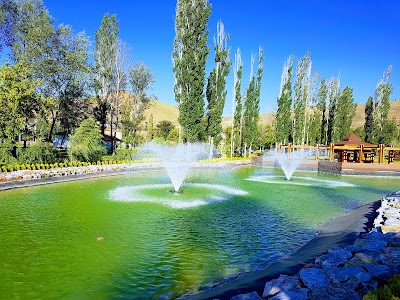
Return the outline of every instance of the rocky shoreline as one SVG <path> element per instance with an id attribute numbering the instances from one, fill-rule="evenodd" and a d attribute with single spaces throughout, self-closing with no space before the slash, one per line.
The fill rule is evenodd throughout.
<path id="1" fill-rule="evenodd" d="M 294 300 L 322 299 L 326 300 L 361 299 L 365 294 L 381 285 L 394 275 L 400 273 L 400 191 L 381 199 L 372 230 L 356 239 L 353 244 L 343 247 L 337 247 L 330 250 L 327 254 L 317 257 L 314 263 L 305 265 L 297 274 L 290 276 L 281 274 L 279 278 L 267 281 L 261 296 L 256 292 L 236 295 L 230 300 L 257 300 L 261 299 L 282 300 Z"/>

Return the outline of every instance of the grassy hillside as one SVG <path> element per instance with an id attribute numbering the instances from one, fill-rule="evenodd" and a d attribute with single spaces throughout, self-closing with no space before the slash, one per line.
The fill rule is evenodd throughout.
<path id="1" fill-rule="evenodd" d="M 160 120 L 169 120 L 177 126 L 178 124 L 178 107 L 158 101 L 152 99 L 150 108 L 145 112 L 147 122 L 152 113 L 154 121 L 154 127 Z M 352 126 L 353 128 L 362 127 L 364 126 L 365 118 L 365 104 L 358 104 L 356 108 L 356 114 L 353 119 Z M 400 99 L 396 100 L 390 101 L 390 105 L 389 118 L 394 118 L 400 123 Z M 261 123 L 266 124 L 272 124 L 275 117 L 275 113 L 267 113 L 265 114 L 260 114 Z M 232 117 L 224 117 L 222 123 L 224 127 L 228 126 L 232 124 Z"/>

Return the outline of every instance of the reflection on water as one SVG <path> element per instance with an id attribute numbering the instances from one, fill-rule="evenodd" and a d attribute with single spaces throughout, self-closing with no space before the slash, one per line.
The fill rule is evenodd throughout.
<path id="1" fill-rule="evenodd" d="M 55 184 L 0 192 L 0 243 L 1 247 L 0 272 L 0 293 L 3 298 L 69 298 L 99 299 L 122 298 L 147 299 L 167 299 L 184 293 L 197 291 L 201 286 L 208 285 L 238 273 L 260 268 L 291 253 L 312 238 L 315 232 L 326 222 L 357 206 L 377 200 L 389 193 L 398 190 L 398 178 L 369 178 L 345 177 L 343 181 L 338 177 L 321 176 L 311 173 L 297 173 L 291 182 L 284 180 L 274 170 L 255 167 L 245 167 L 232 170 L 200 170 L 192 173 L 184 185 L 182 194 L 171 194 L 168 179 L 163 173 L 155 172 Z M 97 240 L 100 235 L 105 240 Z"/>

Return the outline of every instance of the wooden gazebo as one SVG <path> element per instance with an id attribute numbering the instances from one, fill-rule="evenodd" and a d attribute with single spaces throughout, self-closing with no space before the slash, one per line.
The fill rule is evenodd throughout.
<path id="1" fill-rule="evenodd" d="M 340 141 L 331 146 L 330 159 L 332 162 L 335 155 L 336 154 L 339 162 L 348 162 L 369 163 L 373 163 L 376 151 L 379 146 L 362 141 L 360 137 L 359 137 L 353 133 L 351 133 L 346 136 Z"/>

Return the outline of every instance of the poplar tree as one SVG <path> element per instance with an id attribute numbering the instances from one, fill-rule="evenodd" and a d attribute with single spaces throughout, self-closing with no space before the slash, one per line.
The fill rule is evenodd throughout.
<path id="1" fill-rule="evenodd" d="M 319 143 L 326 144 L 327 142 L 326 136 L 327 124 L 327 106 L 326 102 L 327 98 L 327 90 L 326 79 L 322 78 L 320 83 L 320 87 L 318 91 L 316 107 L 320 113 L 321 117 L 320 132 L 320 136 Z"/>
<path id="2" fill-rule="evenodd" d="M 383 143 L 385 139 L 385 128 L 388 124 L 389 120 L 388 117 L 390 106 L 389 98 L 393 90 L 393 86 L 390 82 L 393 66 L 389 66 L 387 70 L 383 74 L 381 80 L 377 84 L 375 93 L 374 114 L 374 138 L 375 142 L 379 143 Z"/>
<path id="3" fill-rule="evenodd" d="M 223 110 L 225 103 L 227 93 L 226 88 L 226 78 L 229 73 L 231 62 L 229 57 L 230 51 L 227 47 L 227 43 L 229 39 L 229 35 L 225 34 L 223 22 L 219 21 L 217 24 L 217 37 L 215 40 L 215 67 L 211 72 L 208 79 L 206 94 L 208 103 L 206 113 L 206 133 L 209 137 L 210 141 L 210 145 L 217 145 L 221 139 L 222 127 L 221 123 Z"/>
<path id="4" fill-rule="evenodd" d="M 243 66 L 240 49 L 238 48 L 235 54 L 234 79 L 234 88 L 233 97 L 234 103 L 233 107 L 235 107 L 233 117 L 233 122 L 231 140 L 231 156 L 236 150 L 241 148 L 242 141 L 243 109 L 241 90 L 242 70 Z"/>
<path id="5" fill-rule="evenodd" d="M 333 77 L 331 77 L 328 84 L 328 88 L 327 97 L 329 105 L 328 118 L 327 123 L 327 143 L 331 143 L 336 141 L 335 138 L 335 119 L 336 115 L 337 99 L 340 92 L 340 80 Z"/>
<path id="6" fill-rule="evenodd" d="M 205 68 L 207 57 L 209 53 L 209 48 L 207 44 L 208 36 L 207 25 L 211 10 L 211 5 L 208 4 L 208 0 L 178 0 L 176 8 L 175 29 L 176 33 L 173 48 L 173 69 L 175 76 L 175 84 L 174 88 L 175 98 L 178 104 L 179 114 L 178 120 L 182 127 L 183 136 L 185 141 L 193 142 L 202 139 L 204 129 L 203 128 L 204 106 Z"/>
<path id="7" fill-rule="evenodd" d="M 365 122 L 364 127 L 365 137 L 365 141 L 371 143 L 373 142 L 373 135 L 374 121 L 373 112 L 374 108 L 373 103 L 373 98 L 369 96 L 365 106 Z"/>
<path id="8" fill-rule="evenodd" d="M 337 99 L 335 117 L 334 124 L 335 122 L 334 141 L 339 140 L 345 136 L 350 133 L 351 123 L 352 125 L 352 120 L 355 114 L 356 107 L 353 96 L 353 91 L 350 87 L 346 86 Z"/>
<path id="9" fill-rule="evenodd" d="M 291 108 L 292 106 L 292 90 L 291 83 L 293 68 L 293 62 L 295 57 L 292 53 L 288 58 L 284 65 L 281 78 L 280 92 L 278 97 L 277 102 L 278 107 L 275 120 L 276 128 L 276 142 L 282 144 L 287 144 L 290 140 L 292 128 Z"/>
<path id="10" fill-rule="evenodd" d="M 304 144 L 305 140 L 306 117 L 307 111 L 307 105 L 309 89 L 311 72 L 311 67 L 310 52 L 307 52 L 300 60 L 297 66 L 296 71 L 296 75 L 294 87 L 294 100 L 293 104 L 294 110 L 294 118 L 293 139 L 295 144 Z"/>
<path id="11" fill-rule="evenodd" d="M 102 135 L 104 133 L 107 121 L 107 117 L 110 107 L 110 97 L 109 93 L 111 92 L 113 84 L 113 79 L 117 49 L 117 39 L 119 31 L 117 19 L 115 14 L 110 16 L 107 13 L 103 16 L 101 24 L 95 35 L 95 51 L 94 55 L 95 65 L 95 86 L 97 102 L 97 106 L 95 110 L 95 114 L 96 120 L 100 122 Z"/>
<path id="12" fill-rule="evenodd" d="M 264 52 L 262 46 L 259 47 L 258 66 L 257 75 L 252 76 L 248 87 L 245 94 L 244 108 L 243 119 L 243 139 L 245 146 L 244 153 L 246 158 L 246 150 L 249 145 L 249 155 L 252 150 L 252 146 L 256 139 L 257 135 L 257 128 L 259 117 L 259 112 L 260 108 L 259 104 L 260 100 L 260 94 L 261 84 L 263 69 L 263 64 Z"/>

